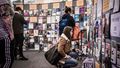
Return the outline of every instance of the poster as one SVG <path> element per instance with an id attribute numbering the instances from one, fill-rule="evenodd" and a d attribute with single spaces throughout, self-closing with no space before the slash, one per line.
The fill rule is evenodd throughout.
<path id="1" fill-rule="evenodd" d="M 37 9 L 37 5 L 30 5 L 30 10 L 36 9 L 35 10 Z"/>
<path id="2" fill-rule="evenodd" d="M 79 14 L 75 14 L 74 17 L 74 19 L 77 23 L 79 20 L 80 15 Z"/>
<path id="3" fill-rule="evenodd" d="M 120 67 L 120 43 L 117 43 L 117 66 Z"/>
<path id="4" fill-rule="evenodd" d="M 79 7 L 75 7 L 75 14 L 80 14 L 79 10 L 80 8 Z"/>
<path id="5" fill-rule="evenodd" d="M 30 17 L 30 22 L 37 22 L 37 17 Z"/>
<path id="6" fill-rule="evenodd" d="M 119 10 L 119 6 L 120 2 L 119 4 L 120 0 L 114 0 L 114 5 L 113 12 L 117 12 Z"/>
<path id="7" fill-rule="evenodd" d="M 116 53 L 117 55 L 116 43 L 115 41 L 111 41 L 111 46 L 112 44 L 111 51 L 111 62 L 114 64 L 116 64 Z"/>
<path id="8" fill-rule="evenodd" d="M 68 7 L 71 7 L 72 5 L 72 1 L 68 1 L 64 4 Z"/>
<path id="9" fill-rule="evenodd" d="M 120 11 L 119 13 L 113 14 L 111 16 L 111 36 L 118 37 L 120 37 L 120 27 L 119 29 L 120 25 Z"/>
<path id="10" fill-rule="evenodd" d="M 47 18 L 47 23 L 51 23 L 51 17 L 49 15 Z"/>
<path id="11" fill-rule="evenodd" d="M 34 27 L 33 23 L 29 23 L 28 27 L 29 29 L 33 29 Z"/>
<path id="12" fill-rule="evenodd" d="M 53 8 L 59 8 L 60 6 L 60 4 L 58 3 L 53 3 Z"/>
<path id="13" fill-rule="evenodd" d="M 38 36 L 38 30 L 34 30 L 34 36 Z"/>
<path id="14" fill-rule="evenodd" d="M 97 5 L 97 17 L 101 17 L 102 11 L 102 0 L 98 0 Z"/>
<path id="15" fill-rule="evenodd" d="M 114 0 L 110 0 L 109 3 L 110 1 L 109 5 L 109 9 L 112 9 L 113 8 Z"/>
<path id="16" fill-rule="evenodd" d="M 84 4 L 84 0 L 78 0 L 76 4 L 78 6 L 83 6 Z"/>

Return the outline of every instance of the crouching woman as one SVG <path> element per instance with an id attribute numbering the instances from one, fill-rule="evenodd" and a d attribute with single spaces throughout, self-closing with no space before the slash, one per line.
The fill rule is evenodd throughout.
<path id="1" fill-rule="evenodd" d="M 75 52 L 71 52 L 71 45 L 72 47 L 71 43 L 72 31 L 72 27 L 66 26 L 63 31 L 63 32 L 60 37 L 58 43 L 58 52 L 64 57 L 58 62 L 63 63 L 63 68 L 68 68 L 77 66 L 78 63 L 76 59 L 74 58 L 78 56 L 77 55 Z"/>

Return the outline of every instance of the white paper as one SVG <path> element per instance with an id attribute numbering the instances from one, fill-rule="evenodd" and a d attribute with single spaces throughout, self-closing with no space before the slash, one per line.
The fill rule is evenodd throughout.
<path id="1" fill-rule="evenodd" d="M 33 27 L 33 23 L 29 23 L 29 27 L 27 28 L 32 29 L 33 29 L 34 25 Z"/>
<path id="2" fill-rule="evenodd" d="M 113 12 L 117 12 L 119 9 L 119 4 L 120 0 L 115 0 L 114 5 L 114 7 Z"/>
<path id="3" fill-rule="evenodd" d="M 111 36 L 118 37 L 120 37 L 120 27 L 119 29 L 120 25 L 120 12 L 112 15 L 111 16 Z"/>
<path id="4" fill-rule="evenodd" d="M 102 0 L 98 0 L 97 7 L 97 17 L 101 17 L 102 7 Z"/>
<path id="5" fill-rule="evenodd" d="M 75 7 L 75 14 L 79 14 L 79 10 L 80 8 L 79 7 Z"/>
<path id="6" fill-rule="evenodd" d="M 52 16 L 52 23 L 55 23 L 56 18 L 54 17 L 56 16 Z"/>
<path id="7" fill-rule="evenodd" d="M 34 42 L 34 38 L 32 38 L 31 37 L 30 42 Z"/>
<path id="8" fill-rule="evenodd" d="M 55 30 L 55 24 L 51 24 L 52 30 Z"/>
<path id="9" fill-rule="evenodd" d="M 46 30 L 46 24 L 43 24 L 43 30 Z"/>
<path id="10" fill-rule="evenodd" d="M 113 8 L 114 0 L 110 0 L 109 3 L 110 1 L 109 5 L 109 9 L 112 9 Z"/>
<path id="11" fill-rule="evenodd" d="M 43 23 L 43 21 L 42 17 L 39 17 L 39 22 L 37 23 Z"/>
<path id="12" fill-rule="evenodd" d="M 39 50 L 39 45 L 37 44 L 35 44 L 35 50 Z"/>
<path id="13" fill-rule="evenodd" d="M 38 36 L 38 30 L 34 30 L 34 36 Z"/>
<path id="14" fill-rule="evenodd" d="M 47 23 L 51 23 L 51 17 L 49 15 L 47 18 Z"/>

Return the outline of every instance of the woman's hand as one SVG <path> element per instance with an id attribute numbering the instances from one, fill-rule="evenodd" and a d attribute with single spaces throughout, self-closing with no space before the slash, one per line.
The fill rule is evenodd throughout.
<path id="1" fill-rule="evenodd" d="M 66 54 L 64 58 L 70 58 L 72 57 Z"/>

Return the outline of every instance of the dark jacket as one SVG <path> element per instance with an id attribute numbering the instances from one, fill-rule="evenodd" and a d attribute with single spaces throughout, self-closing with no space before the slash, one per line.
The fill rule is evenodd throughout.
<path id="1" fill-rule="evenodd" d="M 23 15 L 18 12 L 15 12 L 15 14 L 13 18 L 13 26 L 14 34 L 19 34 L 23 33 L 24 29 L 24 26 L 23 28 L 25 21 L 25 20 L 23 16 Z"/>
<path id="2" fill-rule="evenodd" d="M 67 27 L 68 26 L 74 27 L 75 25 L 75 21 L 71 15 L 69 14 L 64 14 L 62 17 L 62 19 L 64 19 L 68 16 L 70 16 L 69 19 Z"/>

